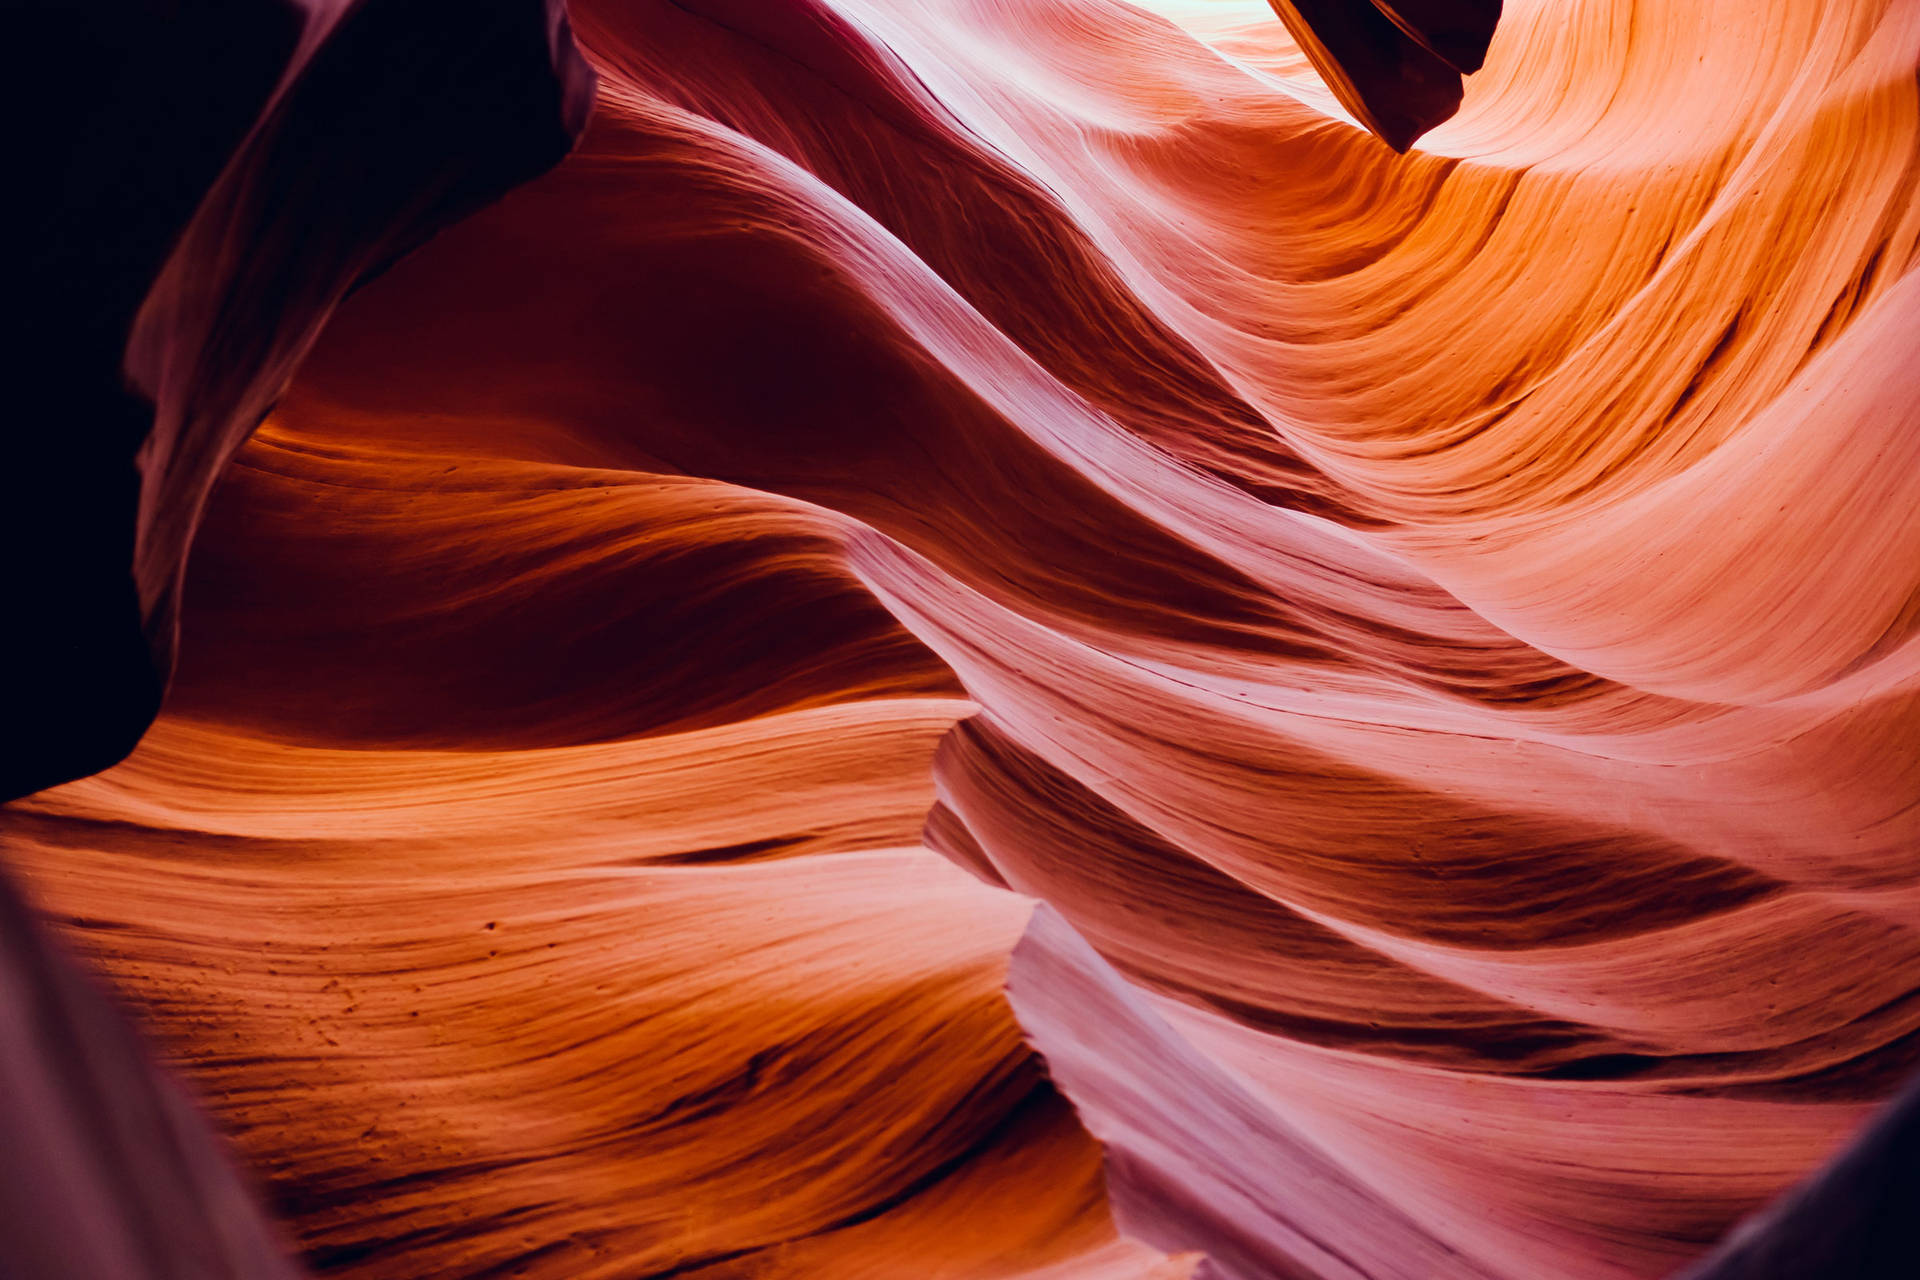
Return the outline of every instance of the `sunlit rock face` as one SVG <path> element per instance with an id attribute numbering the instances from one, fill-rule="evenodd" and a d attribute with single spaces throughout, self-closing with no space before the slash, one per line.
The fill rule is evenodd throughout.
<path id="1" fill-rule="evenodd" d="M 214 498 L 187 579 L 178 682 L 163 720 L 127 764 L 6 811 L 8 854 L 193 1083 L 319 1273 L 361 1276 L 1358 1277 L 1613 1280 L 1671 1274 L 1840 1146 L 1913 1069 L 1920 1038 L 1920 283 L 1920 5 L 1511 2 L 1456 114 L 1397 155 L 1364 82 L 1321 73 L 1261 0 L 1122 5 L 1091 0 L 590 0 L 571 7 L 600 95 L 579 150 L 552 173 L 436 238 L 345 304 Z"/>

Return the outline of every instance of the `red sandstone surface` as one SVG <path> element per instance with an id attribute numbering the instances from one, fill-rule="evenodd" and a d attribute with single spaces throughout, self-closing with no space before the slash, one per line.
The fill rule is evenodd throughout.
<path id="1" fill-rule="evenodd" d="M 0 851 L 59 942 L 9 904 L 4 1122 L 47 1122 L 9 1164 L 0 1269 L 28 1276 L 1645 1279 L 1904 1275 L 1899 1207 L 1914 1191 L 1914 1102 L 1873 1117 L 1920 1058 L 1920 7 L 1907 0 L 1314 5 L 1261 0 L 579 0 L 504 6 L 472 48 L 397 6 L 318 4 L 287 29 L 276 88 L 231 110 L 240 140 L 77 332 L 125 367 L 104 414 L 139 421 L 72 457 L 48 455 L 45 518 L 103 572 L 86 649 L 49 623 L 24 679 L 13 791 L 107 762 L 139 734 L 177 655 L 166 708 L 124 762 L 0 808 Z M 117 995 L 181 1095 L 52 948 L 73 951 Z M 92 448 L 133 479 L 121 489 L 65 493 Z"/>

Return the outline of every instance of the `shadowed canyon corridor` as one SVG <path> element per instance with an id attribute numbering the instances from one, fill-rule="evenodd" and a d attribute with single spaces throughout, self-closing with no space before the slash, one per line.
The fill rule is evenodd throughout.
<path id="1" fill-rule="evenodd" d="M 7 536 L 20 595 L 0 858 L 10 876 L 0 980 L 0 1274 L 31 1280 L 522 1277 L 538 1280 L 1611 1280 L 1906 1277 L 1919 1213 L 1920 771 L 1920 0 L 741 0 L 222 0 L 196 27 L 50 27 L 106 87 L 70 144 L 147 194 L 48 205 L 48 241 L 95 238 L 49 266 L 13 349 L 54 425 L 21 427 Z"/>

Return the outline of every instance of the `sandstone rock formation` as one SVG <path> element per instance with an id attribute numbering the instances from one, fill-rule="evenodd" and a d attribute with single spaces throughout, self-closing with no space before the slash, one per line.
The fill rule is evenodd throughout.
<path id="1" fill-rule="evenodd" d="M 130 596 L 165 653 L 179 562 L 218 462 L 303 364 L 210 499 L 181 596 L 178 677 L 161 720 L 124 764 L 0 810 L 5 853 L 66 939 L 108 978 L 233 1142 L 311 1270 L 345 1276 L 1551 1278 L 1895 1274 L 1903 1238 L 1859 1187 L 1912 1187 L 1912 1102 L 1888 1110 L 1920 1047 L 1920 282 L 1920 8 L 1904 0 L 1340 5 L 1231 0 L 576 0 L 569 13 L 599 94 L 572 156 L 421 246 L 333 310 L 345 285 L 419 237 L 336 253 L 243 188 L 180 247 L 315 244 L 286 330 L 227 334 L 184 266 L 141 305 L 128 366 L 160 405 Z M 548 60 L 541 137 L 557 149 L 577 114 Z"/>

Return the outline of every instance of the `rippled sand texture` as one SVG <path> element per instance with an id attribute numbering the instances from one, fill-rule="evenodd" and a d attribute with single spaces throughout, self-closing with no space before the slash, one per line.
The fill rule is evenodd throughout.
<path id="1" fill-rule="evenodd" d="M 120 985 L 267 1182 L 317 1270 L 360 1276 L 966 1276 L 1657 1277 L 1833 1151 L 1920 1058 L 1920 284 L 1917 280 L 1920 4 L 1512 1 L 1459 114 L 1402 157 L 1355 127 L 1263 3 L 1161 0 L 1159 14 L 1096 0 L 834 0 L 833 5 L 587 0 L 572 19 L 603 80 L 587 137 L 561 168 L 438 238 L 346 305 L 217 496 L 188 580 L 180 678 L 167 716 L 129 763 L 9 813 L 6 832 L 42 899 Z"/>

